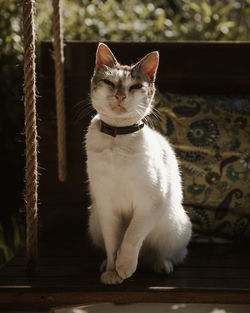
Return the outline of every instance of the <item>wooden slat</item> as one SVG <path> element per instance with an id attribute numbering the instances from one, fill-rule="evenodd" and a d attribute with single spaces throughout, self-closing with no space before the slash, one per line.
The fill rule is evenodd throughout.
<path id="1" fill-rule="evenodd" d="M 90 249 L 85 257 L 66 257 L 41 258 L 38 274 L 34 277 L 26 275 L 25 258 L 14 259 L 0 274 L 0 308 L 27 309 L 47 310 L 52 307 L 58 306 L 107 302 L 172 302 L 187 303 L 191 302 L 202 303 L 250 303 L 250 252 L 246 250 L 240 252 L 242 258 L 240 263 L 237 255 L 237 251 L 230 246 L 224 245 L 215 246 L 193 245 L 190 249 L 189 255 L 184 263 L 176 268 L 173 274 L 166 276 L 156 275 L 150 272 L 137 271 L 134 275 L 120 286 L 103 286 L 99 281 L 99 266 L 102 260 L 101 256 L 96 254 L 94 250 Z"/>
<path id="2" fill-rule="evenodd" d="M 32 311 L 48 312 L 51 308 L 55 308 L 86 305 L 93 304 L 113 302 L 120 303 L 178 303 L 181 299 L 181 303 L 222 303 L 249 304 L 249 294 L 244 291 L 236 292 L 230 292 L 211 290 L 193 290 L 181 289 L 177 290 L 171 287 L 164 289 L 146 289 L 138 291 L 131 290 L 123 291 L 122 290 L 114 291 L 110 289 L 92 292 L 92 290 L 87 290 L 79 288 L 64 289 L 52 288 L 50 291 L 43 288 L 25 288 L 10 289 L 6 288 L 1 290 L 1 294 L 5 297 L 5 301 L 1 305 L 0 312 L 4 312 L 16 310 L 25 312 Z"/>

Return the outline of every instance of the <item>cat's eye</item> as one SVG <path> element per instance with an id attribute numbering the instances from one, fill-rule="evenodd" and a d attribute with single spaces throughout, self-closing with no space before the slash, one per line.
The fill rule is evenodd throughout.
<path id="1" fill-rule="evenodd" d="M 115 86 L 115 84 L 109 80 L 107 79 L 103 79 L 103 82 L 108 85 L 112 87 L 113 89 Z"/>
<path id="2" fill-rule="evenodd" d="M 136 84 L 135 84 L 130 87 L 130 91 L 134 89 L 141 89 L 143 87 L 142 84 L 138 83 Z"/>

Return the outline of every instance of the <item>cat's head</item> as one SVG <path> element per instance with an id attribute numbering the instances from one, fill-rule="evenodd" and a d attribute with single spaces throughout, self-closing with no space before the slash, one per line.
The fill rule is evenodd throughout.
<path id="1" fill-rule="evenodd" d="M 128 66 L 119 64 L 110 49 L 104 43 L 99 43 L 96 54 L 96 62 L 94 74 L 91 81 L 91 98 L 93 107 L 95 108 L 103 121 L 114 126 L 127 126 L 136 123 L 141 120 L 151 112 L 151 105 L 155 91 L 154 83 L 159 61 L 159 53 L 155 51 L 148 54 L 135 65 Z"/>

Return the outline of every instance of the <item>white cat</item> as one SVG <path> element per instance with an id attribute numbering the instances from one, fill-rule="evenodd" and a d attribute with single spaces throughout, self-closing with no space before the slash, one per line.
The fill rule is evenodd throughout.
<path id="1" fill-rule="evenodd" d="M 133 274 L 137 268 L 138 260 L 140 265 L 151 268 L 158 273 L 169 273 L 173 271 L 173 265 L 183 260 L 187 252 L 186 248 L 191 236 L 191 223 L 182 206 L 182 188 L 180 175 L 176 158 L 174 152 L 166 139 L 143 123 L 143 119 L 150 113 L 155 90 L 154 83 L 159 60 L 158 52 L 149 53 L 137 64 L 130 66 L 124 66 L 119 64 L 109 48 L 101 42 L 97 48 L 95 69 L 91 84 L 91 96 L 92 104 L 98 113 L 92 120 L 86 136 L 87 166 L 90 192 L 92 203 L 90 210 L 89 225 L 89 231 L 95 245 L 105 249 L 107 258 L 102 265 L 101 281 L 105 284 L 118 284 Z"/>

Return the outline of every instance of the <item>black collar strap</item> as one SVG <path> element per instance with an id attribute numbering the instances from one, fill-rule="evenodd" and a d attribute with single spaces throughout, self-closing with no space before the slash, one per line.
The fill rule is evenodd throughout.
<path id="1" fill-rule="evenodd" d="M 118 135 L 122 135 L 129 134 L 135 132 L 136 132 L 144 127 L 144 123 L 142 122 L 141 122 L 138 124 L 134 124 L 130 126 L 120 127 L 111 126 L 101 121 L 101 132 L 102 132 L 108 135 L 115 137 Z"/>

